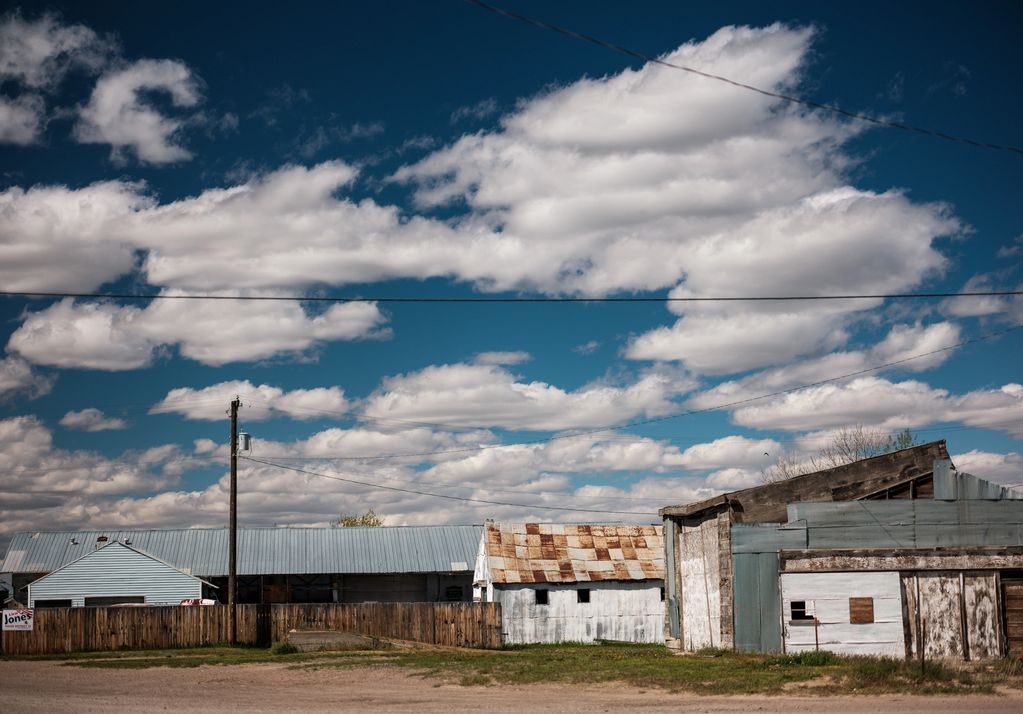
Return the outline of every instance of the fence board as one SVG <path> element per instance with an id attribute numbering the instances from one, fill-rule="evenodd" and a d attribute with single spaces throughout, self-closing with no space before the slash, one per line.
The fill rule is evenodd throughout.
<path id="1" fill-rule="evenodd" d="M 500 603 L 368 603 L 364 604 L 284 604 L 239 606 L 237 622 L 238 642 L 245 644 L 265 644 L 286 639 L 290 631 L 306 629 L 344 631 L 375 637 L 389 638 L 460 647 L 494 648 L 503 645 Z M 227 606 L 40 608 L 35 610 L 34 630 L 30 632 L 2 632 L 0 652 L 11 655 L 45 654 L 126 649 L 155 649 L 214 645 L 227 641 Z"/>

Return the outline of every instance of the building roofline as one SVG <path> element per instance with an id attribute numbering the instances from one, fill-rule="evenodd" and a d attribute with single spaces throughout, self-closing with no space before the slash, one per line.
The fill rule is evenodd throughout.
<path id="1" fill-rule="evenodd" d="M 729 492 L 696 502 L 664 507 L 657 512 L 663 517 L 670 516 L 692 516 L 716 509 L 729 507 L 730 502 L 751 494 L 757 494 L 781 489 L 780 484 L 797 485 L 801 482 L 808 482 L 826 478 L 830 475 L 847 471 L 858 465 L 873 461 L 891 460 L 906 452 L 918 451 L 922 454 L 935 448 L 939 453 L 940 458 L 949 459 L 945 440 L 936 440 L 849 463 L 793 477 L 780 482 L 768 483 Z"/>

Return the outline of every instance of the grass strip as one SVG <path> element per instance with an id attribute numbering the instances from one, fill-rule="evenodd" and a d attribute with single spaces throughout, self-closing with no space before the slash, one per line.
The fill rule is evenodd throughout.
<path id="1" fill-rule="evenodd" d="M 639 688 L 712 695 L 811 693 L 815 695 L 848 694 L 985 694 L 995 692 L 997 687 L 1023 688 L 1023 664 L 1007 660 L 959 664 L 928 663 L 922 672 L 918 662 L 882 657 L 843 657 L 825 651 L 783 655 L 744 654 L 714 648 L 681 657 L 662 646 L 607 643 L 598 645 L 540 645 L 493 650 L 464 650 L 429 648 L 372 650 L 361 649 L 287 653 L 287 648 L 276 649 L 216 647 L 153 651 L 80 653 L 20 659 L 58 659 L 71 666 L 113 669 L 278 663 L 304 669 L 371 667 L 401 667 L 440 682 L 473 686 L 546 683 L 571 684 L 621 683 Z"/>

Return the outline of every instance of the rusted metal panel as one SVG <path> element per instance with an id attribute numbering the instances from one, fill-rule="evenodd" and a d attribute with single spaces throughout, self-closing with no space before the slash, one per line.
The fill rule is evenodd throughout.
<path id="1" fill-rule="evenodd" d="M 605 640 L 645 643 L 663 643 L 664 619 L 664 603 L 660 600 L 661 582 L 613 582 L 560 584 L 547 586 L 547 604 L 536 604 L 536 591 L 539 586 L 495 585 L 494 598 L 502 607 L 502 628 L 507 644 L 590 642 Z M 589 602 L 579 602 L 577 590 L 589 589 Z"/>
<path id="2" fill-rule="evenodd" d="M 489 558 L 489 576 L 492 583 L 565 583 L 599 581 L 664 580 L 665 570 L 662 525 L 583 525 L 500 523 L 488 522 L 485 527 L 483 557 Z"/>
<path id="3" fill-rule="evenodd" d="M 781 576 L 785 652 L 811 651 L 818 648 L 844 654 L 900 656 L 904 654 L 903 614 L 899 572 L 878 573 L 786 573 Z M 811 620 L 793 620 L 790 616 L 793 601 L 805 604 L 805 612 L 812 615 Z M 866 601 L 870 602 L 870 619 L 865 622 L 863 616 Z M 858 600 L 860 604 L 856 610 L 850 600 Z M 855 622 L 857 613 L 861 622 Z"/>

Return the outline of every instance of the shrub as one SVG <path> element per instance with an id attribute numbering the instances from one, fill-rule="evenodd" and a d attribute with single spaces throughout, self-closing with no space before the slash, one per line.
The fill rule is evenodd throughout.
<path id="1" fill-rule="evenodd" d="M 772 665 L 791 666 L 804 666 L 813 667 L 838 665 L 842 661 L 840 657 L 832 652 L 825 650 L 819 651 L 807 651 L 783 655 L 771 659 L 767 662 Z"/>
<path id="2" fill-rule="evenodd" d="M 295 645 L 287 641 L 282 641 L 274 644 L 271 648 L 271 653 L 275 655 L 284 655 L 296 653 L 300 650 Z"/>

